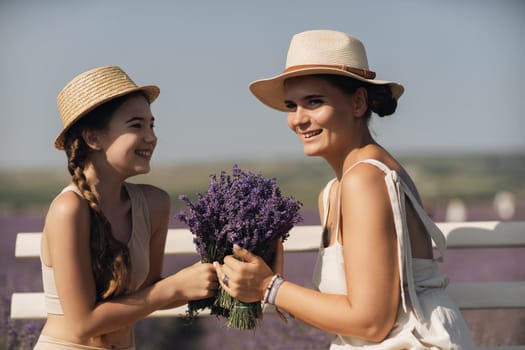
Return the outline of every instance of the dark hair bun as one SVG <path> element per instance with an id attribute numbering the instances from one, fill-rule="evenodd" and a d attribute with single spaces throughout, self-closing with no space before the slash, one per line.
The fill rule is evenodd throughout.
<path id="1" fill-rule="evenodd" d="M 369 85 L 369 104 L 372 111 L 381 117 L 387 116 L 392 114 L 395 112 L 397 105 L 397 100 L 392 97 L 392 93 L 390 87 L 387 85 L 379 86 L 381 85 Z"/>

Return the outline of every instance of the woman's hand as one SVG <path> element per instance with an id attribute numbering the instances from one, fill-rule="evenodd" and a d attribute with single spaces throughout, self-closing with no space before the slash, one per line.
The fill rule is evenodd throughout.
<path id="1" fill-rule="evenodd" d="M 274 273 L 270 267 L 265 263 L 263 259 L 240 247 L 234 246 L 233 252 L 240 260 L 230 255 L 224 258 L 223 266 L 216 262 L 214 264 L 220 283 L 224 290 L 233 297 L 245 302 L 254 302 L 262 300 L 266 289 Z M 277 252 L 275 264 L 282 266 L 282 253 Z"/>
<path id="2" fill-rule="evenodd" d="M 197 300 L 211 297 L 215 295 L 218 287 L 217 274 L 212 264 L 198 262 L 181 270 L 175 274 L 168 277 L 171 280 L 175 293 L 174 299 L 187 301 L 192 300 Z"/>

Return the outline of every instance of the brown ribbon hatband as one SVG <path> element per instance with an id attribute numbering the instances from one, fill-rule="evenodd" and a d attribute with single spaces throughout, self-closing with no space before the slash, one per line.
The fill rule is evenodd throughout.
<path id="1" fill-rule="evenodd" d="M 376 73 L 372 71 L 365 69 L 351 67 L 343 65 L 334 65 L 312 64 L 306 65 L 299 65 L 291 66 L 285 69 L 283 73 L 287 73 L 303 69 L 316 68 L 333 68 L 343 70 L 360 76 L 367 79 L 373 79 L 376 77 Z"/>

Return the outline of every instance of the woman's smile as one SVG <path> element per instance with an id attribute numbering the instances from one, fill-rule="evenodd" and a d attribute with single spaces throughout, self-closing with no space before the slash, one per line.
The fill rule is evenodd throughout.
<path id="1" fill-rule="evenodd" d="M 298 133 L 304 141 L 305 140 L 309 141 L 312 138 L 322 133 L 322 129 L 317 129 L 319 130 L 315 130 L 303 132 L 298 132 Z"/>

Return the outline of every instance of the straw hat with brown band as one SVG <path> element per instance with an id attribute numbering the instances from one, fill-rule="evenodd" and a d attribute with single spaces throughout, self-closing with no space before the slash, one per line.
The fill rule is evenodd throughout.
<path id="1" fill-rule="evenodd" d="M 294 35 L 291 41 L 287 56 L 285 70 L 280 74 L 272 78 L 259 80 L 252 82 L 249 87 L 252 93 L 263 103 L 275 109 L 282 111 L 287 111 L 285 103 L 284 81 L 288 78 L 300 76 L 320 74 L 331 74 L 345 76 L 371 84 L 380 85 L 388 85 L 391 89 L 393 97 L 397 100 L 403 93 L 404 89 L 402 85 L 395 82 L 379 80 L 375 79 L 376 73 L 369 69 L 367 57 L 364 46 L 360 40 L 348 34 L 331 30 L 311 30 Z"/>
<path id="2" fill-rule="evenodd" d="M 72 80 L 62 89 L 57 98 L 57 104 L 61 119 L 63 123 L 63 128 L 55 141 L 55 147 L 60 150 L 64 150 L 64 137 L 67 130 L 78 120 L 97 107 L 115 98 L 137 91 L 142 91 L 151 104 L 158 96 L 161 90 L 156 86 L 152 85 L 142 86 L 137 86 L 133 81 L 120 67 L 114 66 L 102 66 L 85 72 L 77 76 Z"/>

